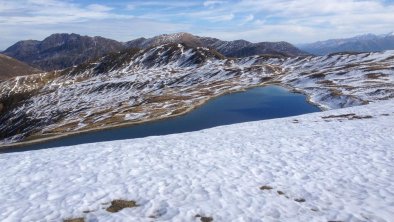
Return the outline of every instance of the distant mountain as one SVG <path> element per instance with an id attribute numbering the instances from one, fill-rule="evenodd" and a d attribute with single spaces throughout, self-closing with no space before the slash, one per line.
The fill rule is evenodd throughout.
<path id="1" fill-rule="evenodd" d="M 322 55 L 339 52 L 372 52 L 379 51 L 390 50 L 394 49 L 394 33 L 392 32 L 387 34 L 382 35 L 378 35 L 370 34 L 362 35 L 350 38 L 340 39 L 333 39 L 306 44 L 302 44 L 298 45 L 299 48 L 307 52 L 317 55 Z"/>
<path id="2" fill-rule="evenodd" d="M 307 54 L 289 43 L 285 42 L 267 42 L 253 43 L 243 40 L 225 41 L 209 37 L 200 37 L 187 33 L 165 34 L 149 38 L 139 38 L 124 43 L 113 40 L 100 37 L 95 37 L 83 36 L 76 34 L 66 34 L 54 34 L 41 41 L 31 40 L 20 41 L 8 48 L 2 53 L 9 56 L 24 62 L 34 67 L 47 71 L 62 69 L 78 65 L 90 60 L 115 52 L 121 51 L 127 48 L 138 48 L 145 49 L 165 44 L 182 44 L 188 47 L 204 47 L 213 49 L 228 57 L 243 57 L 264 54 L 269 54 L 287 56 L 298 56 Z"/>
<path id="3" fill-rule="evenodd" d="M 214 49 L 225 56 L 230 57 L 243 57 L 264 54 L 274 54 L 288 56 L 294 56 L 305 55 L 307 54 L 289 43 L 285 42 L 268 42 L 252 43 L 244 40 L 226 41 L 220 40 L 215 38 L 194 36 L 194 35 L 187 33 L 176 33 L 168 35 L 167 34 L 156 36 L 152 38 L 144 39 L 146 38 L 141 38 L 126 42 L 126 46 L 130 47 L 141 48 L 147 48 L 169 43 L 181 43 L 190 47 L 205 47 Z"/>
<path id="4" fill-rule="evenodd" d="M 20 41 L 5 50 L 3 53 L 26 63 L 34 67 L 49 71 L 50 70 L 62 69 L 68 67 L 80 64 L 94 58 L 102 56 L 111 52 L 115 52 L 123 49 L 124 48 L 123 44 L 114 40 L 98 37 L 83 36 L 76 34 L 66 34 L 54 34 L 41 41 L 32 40 Z"/>
<path id="5" fill-rule="evenodd" d="M 0 55 L 0 81 L 12 78 L 17 76 L 21 76 L 40 72 L 40 70 L 34 68 L 24 63 L 5 55 L 1 54 Z"/>

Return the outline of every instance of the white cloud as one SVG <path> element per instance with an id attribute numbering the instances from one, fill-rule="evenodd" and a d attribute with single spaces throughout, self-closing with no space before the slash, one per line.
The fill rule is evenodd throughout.
<path id="1" fill-rule="evenodd" d="M 234 14 L 226 14 L 222 15 L 208 16 L 201 19 L 203 19 L 208 20 L 213 22 L 228 21 L 232 20 L 234 18 Z"/>
<path id="2" fill-rule="evenodd" d="M 230 39 L 243 38 L 254 41 L 261 41 L 268 40 L 273 41 L 283 39 L 292 42 L 306 42 L 338 37 L 346 37 L 366 33 L 383 33 L 392 31 L 394 28 L 393 24 L 394 18 L 394 7 L 393 3 L 389 4 L 379 0 L 322 0 L 318 1 L 312 0 L 262 0 L 258 1 L 252 0 L 241 0 L 233 4 L 227 4 L 221 5 L 209 11 L 213 14 L 219 14 L 224 12 L 236 15 L 244 15 L 243 17 L 235 16 L 235 18 L 240 18 L 239 25 L 244 27 L 234 31 L 230 28 L 218 29 L 205 33 L 207 34 L 216 35 L 218 30 L 222 30 L 218 36 L 224 36 Z"/>
<path id="3" fill-rule="evenodd" d="M 92 11 L 99 12 L 104 12 L 111 11 L 113 8 L 103 5 L 97 4 L 91 4 L 87 6 L 87 10 L 88 9 Z"/>
<path id="4" fill-rule="evenodd" d="M 254 20 L 254 15 L 251 14 L 251 15 L 246 16 L 244 20 L 245 22 L 249 22 Z"/>
<path id="5" fill-rule="evenodd" d="M 151 20 L 134 18 L 115 18 L 113 19 L 101 19 L 91 20 L 69 23 L 47 24 L 22 24 L 18 26 L 12 25 L 6 25 L 2 26 L 2 32 L 0 44 L 0 51 L 7 48 L 18 41 L 28 39 L 41 40 L 54 33 L 75 33 L 83 35 L 96 36 L 100 36 L 113 39 L 120 41 L 127 41 L 141 37 L 152 37 L 164 33 L 189 32 L 193 29 L 189 25 L 168 23 Z"/>
<path id="6" fill-rule="evenodd" d="M 156 34 L 184 31 L 231 40 L 243 38 L 252 41 L 271 41 L 284 40 L 296 43 L 307 42 L 331 38 L 346 37 L 366 33 L 375 33 L 379 34 L 394 31 L 394 3 L 380 0 L 243 0 L 225 1 L 221 0 L 191 1 L 170 0 L 166 1 L 152 0 L 120 2 L 112 1 L 105 3 L 86 5 L 80 3 L 84 1 L 70 0 L 0 0 L 0 24 L 1 28 L 0 43 L 4 46 L 21 39 L 40 39 L 54 32 L 73 32 L 91 35 L 101 35 L 120 40 L 127 40 L 135 36 L 149 36 Z"/>
<path id="7" fill-rule="evenodd" d="M 218 5 L 226 3 L 225 1 L 221 0 L 208 0 L 204 2 L 203 1 L 203 5 L 206 7 L 211 7 L 217 5 Z"/>
<path id="8" fill-rule="evenodd" d="M 99 19 L 118 16 L 115 14 L 111 14 L 112 8 L 104 5 L 96 4 L 92 4 L 85 7 L 68 2 L 56 0 L 29 0 L 27 1 L 17 0 L 15 1 L 6 3 L 2 2 L 0 9 L 4 12 L 0 16 L 0 23 L 5 24 L 13 24 L 17 26 L 23 24 L 51 24 L 64 23 L 78 21 L 82 21 L 88 19 Z"/>
<path id="9" fill-rule="evenodd" d="M 140 1 L 127 4 L 126 8 L 135 9 L 143 7 L 162 7 L 162 9 L 165 8 L 180 8 L 191 7 L 200 5 L 201 4 L 195 1 L 178 1 L 180 0 L 172 1 L 166 1 L 147 0 L 143 1 Z"/>

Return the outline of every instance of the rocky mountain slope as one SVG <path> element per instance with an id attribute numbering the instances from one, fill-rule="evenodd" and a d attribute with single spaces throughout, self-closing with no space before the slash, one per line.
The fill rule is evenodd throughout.
<path id="1" fill-rule="evenodd" d="M 322 55 L 331 53 L 342 52 L 372 52 L 388 50 L 394 50 L 394 33 L 387 33 L 389 34 L 379 35 L 369 34 L 343 39 L 334 39 L 307 44 L 298 45 L 299 48 L 303 50 L 312 54 L 318 55 Z"/>
<path id="2" fill-rule="evenodd" d="M 83 36 L 76 34 L 54 34 L 46 38 L 42 41 L 29 40 L 25 41 L 20 41 L 5 50 L 3 53 L 26 63 L 34 67 L 49 71 L 74 66 L 95 58 L 100 57 L 111 52 L 115 52 L 124 48 L 123 44 L 114 40 L 107 39 L 100 37 L 95 37 Z"/>
<path id="3" fill-rule="evenodd" d="M 298 49 L 289 43 L 285 42 L 268 42 L 252 43 L 244 40 L 226 41 L 220 40 L 215 38 L 205 37 L 201 37 L 197 36 L 187 33 L 177 33 L 168 35 L 166 34 L 157 36 L 149 39 L 141 38 L 127 42 L 126 44 L 128 47 L 143 48 L 147 48 L 170 43 L 181 43 L 186 45 L 190 47 L 206 47 L 211 48 L 216 50 L 225 56 L 230 57 L 243 57 L 255 55 L 266 54 L 282 55 L 289 56 L 293 56 L 306 55 L 306 53 Z"/>
<path id="4" fill-rule="evenodd" d="M 223 41 L 215 38 L 194 36 L 188 33 L 177 33 L 168 35 L 161 35 L 148 39 L 144 38 L 140 38 L 124 43 L 113 40 L 100 37 L 95 37 L 83 36 L 75 34 L 54 34 L 46 38 L 42 41 L 31 40 L 21 41 L 6 49 L 3 53 L 9 56 L 24 62 L 34 67 L 47 71 L 57 70 L 66 68 L 81 64 L 90 60 L 115 52 L 121 51 L 127 48 L 138 48 L 145 49 L 165 44 L 183 44 L 189 47 L 206 47 L 214 49 L 226 56 L 231 57 L 242 57 L 263 54 L 269 54 L 290 56 L 307 55 L 289 43 L 285 42 L 270 42 L 252 43 L 244 40 L 228 41 Z"/>
<path id="5" fill-rule="evenodd" d="M 3 81 L 7 79 L 14 78 L 12 77 L 27 75 L 42 72 L 41 70 L 32 67 L 24 63 L 5 55 L 1 54 L 0 55 L 0 81 Z"/>
<path id="6" fill-rule="evenodd" d="M 264 84 L 280 84 L 307 94 L 310 101 L 325 109 L 337 108 L 363 104 L 375 101 L 394 98 L 394 50 L 381 53 L 339 54 L 317 57 L 311 56 L 291 57 L 262 55 L 236 59 L 226 58 L 215 50 L 202 47 L 190 47 L 185 44 L 166 44 L 146 49 L 131 49 L 106 56 L 96 60 L 63 70 L 22 77 L 0 83 L 0 122 L 5 123 L 0 125 L 0 144 L 6 144 L 54 136 L 66 133 L 82 131 L 174 116 L 191 110 L 208 99 L 226 93 Z"/>

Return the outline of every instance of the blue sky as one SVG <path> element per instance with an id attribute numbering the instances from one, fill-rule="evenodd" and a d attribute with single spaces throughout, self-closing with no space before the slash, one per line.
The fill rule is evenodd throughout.
<path id="1" fill-rule="evenodd" d="M 19 40 L 28 39 L 35 39 L 40 40 L 53 33 L 75 33 L 93 36 L 97 35 L 122 41 L 126 41 L 139 37 L 149 37 L 164 33 L 187 32 L 202 36 L 211 36 L 226 40 L 245 39 L 253 42 L 266 41 L 288 41 L 292 43 L 302 43 L 335 38 L 342 38 L 367 33 L 383 34 L 394 31 L 394 0 L 246 0 L 191 0 L 187 1 L 173 0 L 146 0 L 142 1 L 130 0 L 108 1 L 110 0 L 0 0 L 0 50 L 4 49 Z"/>

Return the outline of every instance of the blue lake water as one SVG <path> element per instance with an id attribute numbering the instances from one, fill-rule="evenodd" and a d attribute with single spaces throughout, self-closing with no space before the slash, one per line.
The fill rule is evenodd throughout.
<path id="1" fill-rule="evenodd" d="M 135 138 L 157 135 L 163 135 L 177 133 L 194 131 L 217 126 L 252 121 L 276 118 L 285 117 L 320 111 L 319 108 L 307 102 L 305 95 L 291 92 L 282 87 L 276 86 L 263 86 L 254 88 L 241 92 L 224 95 L 213 99 L 193 111 L 181 116 L 143 124 L 80 134 L 45 142 L 38 144 L 28 145 L 23 147 L 13 148 L 6 152 L 14 152 L 37 149 L 65 146 L 87 143 Z"/>

